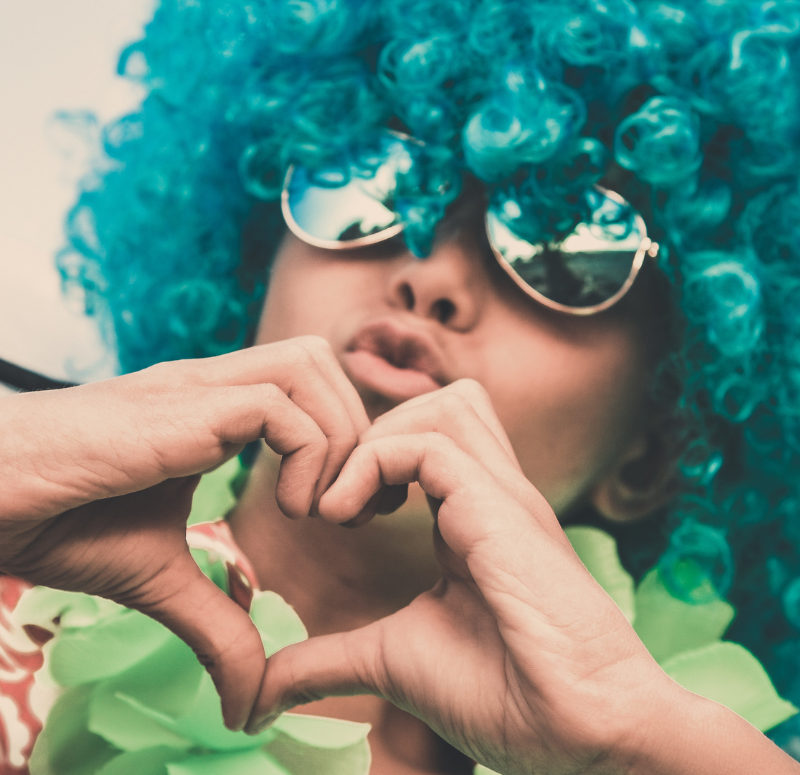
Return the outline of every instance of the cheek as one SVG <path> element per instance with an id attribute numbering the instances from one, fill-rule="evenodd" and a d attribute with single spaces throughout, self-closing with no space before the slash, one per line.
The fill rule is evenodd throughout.
<path id="1" fill-rule="evenodd" d="M 354 306 L 362 305 L 370 294 L 375 294 L 378 284 L 362 262 L 341 262 L 316 253 L 289 237 L 280 248 L 274 262 L 257 338 L 258 343 L 268 343 L 311 334 L 322 336 L 334 343 L 339 337 L 337 331 Z"/>
<path id="2" fill-rule="evenodd" d="M 625 332 L 616 331 L 593 337 L 590 343 L 543 342 L 540 346 L 509 348 L 501 356 L 494 372 L 503 378 L 491 380 L 487 386 L 501 421 L 507 430 L 524 471 L 558 513 L 562 513 L 575 503 L 601 478 L 626 450 L 640 426 L 646 386 L 645 369 L 638 367 L 637 348 Z"/>

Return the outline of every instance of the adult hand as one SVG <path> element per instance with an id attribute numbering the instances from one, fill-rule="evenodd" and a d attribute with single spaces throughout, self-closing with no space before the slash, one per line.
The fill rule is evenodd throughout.
<path id="1" fill-rule="evenodd" d="M 163 622 L 193 648 L 209 671 L 221 695 L 226 724 L 240 729 L 249 717 L 262 679 L 266 660 L 260 638 L 248 615 L 201 573 L 187 548 L 185 530 L 193 493 L 201 473 L 214 468 L 240 452 L 246 443 L 263 438 L 282 458 L 276 501 L 287 516 L 298 518 L 316 510 L 319 498 L 341 469 L 369 422 L 359 397 L 322 338 L 304 337 L 212 358 L 161 364 L 137 373 L 76 388 L 11 396 L 0 399 L 0 483 L 0 570 L 38 584 L 99 595 L 144 612 Z"/>
<path id="2" fill-rule="evenodd" d="M 654 662 L 617 606 L 595 582 L 574 553 L 548 504 L 521 472 L 509 442 L 483 390 L 475 383 L 463 381 L 400 406 L 374 422 L 319 505 L 323 518 L 338 522 L 370 519 L 363 507 L 380 487 L 418 481 L 427 494 L 435 516 L 434 539 L 443 579 L 437 586 L 391 616 L 355 631 L 319 637 L 286 648 L 270 658 L 252 729 L 291 707 L 328 695 L 375 694 L 414 714 L 468 756 L 505 775 L 521 773 L 798 772 L 785 755 L 739 717 L 678 687 Z M 758 742 L 755 756 L 730 756 L 743 739 Z"/>

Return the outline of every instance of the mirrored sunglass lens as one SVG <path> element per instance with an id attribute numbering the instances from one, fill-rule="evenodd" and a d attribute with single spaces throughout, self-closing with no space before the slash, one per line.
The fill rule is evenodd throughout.
<path id="1" fill-rule="evenodd" d="M 308 235 L 318 240 L 334 242 L 349 242 L 382 232 L 400 224 L 394 208 L 394 198 L 398 173 L 405 170 L 411 162 L 410 154 L 401 141 L 392 139 L 384 149 L 385 161 L 373 168 L 354 167 L 345 174 L 340 170 L 325 170 L 312 172 L 302 167 L 295 168 L 288 186 L 288 204 L 291 215 L 299 228 Z"/>
<path id="2" fill-rule="evenodd" d="M 602 192 L 594 191 L 589 194 L 592 216 L 588 222 L 580 223 L 571 234 L 559 243 L 531 243 L 519 237 L 513 230 L 514 219 L 507 217 L 506 212 L 515 208 L 502 208 L 492 204 L 487 213 L 487 232 L 492 246 L 522 281 L 547 299 L 569 307 L 579 308 L 596 306 L 613 297 L 623 286 L 630 275 L 635 256 L 646 236 L 643 222 L 626 202 L 619 202 Z"/>

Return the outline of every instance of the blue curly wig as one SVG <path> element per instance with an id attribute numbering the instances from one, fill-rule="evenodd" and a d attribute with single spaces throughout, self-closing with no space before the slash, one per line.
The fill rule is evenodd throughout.
<path id="1" fill-rule="evenodd" d="M 739 610 L 729 635 L 758 654 L 782 694 L 800 705 L 800 4 L 795 0 L 447 0 L 163 0 L 143 39 L 122 52 L 119 71 L 149 90 L 141 110 L 104 128 L 104 167 L 90 177 L 67 222 L 69 246 L 58 259 L 65 281 L 85 293 L 87 308 L 107 324 L 126 372 L 168 359 L 213 355 L 249 344 L 265 291 L 268 264 L 283 230 L 277 199 L 289 163 L 343 168 L 386 127 L 401 129 L 426 142 L 425 173 L 409 192 L 407 242 L 423 254 L 444 208 L 437 181 L 469 172 L 491 191 L 513 191 L 532 237 L 547 235 L 572 219 L 581 193 L 599 181 L 620 192 L 645 215 L 651 235 L 661 243 L 660 268 L 671 284 L 681 338 L 657 369 L 653 399 L 668 403 L 681 489 L 664 517 L 619 538 L 624 561 L 637 572 L 656 559 L 673 594 L 693 602 L 724 594 Z M 786 745 L 800 732 L 796 719 L 773 734 Z"/>

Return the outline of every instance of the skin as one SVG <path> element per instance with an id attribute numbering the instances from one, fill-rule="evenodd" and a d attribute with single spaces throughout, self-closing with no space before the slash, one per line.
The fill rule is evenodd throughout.
<path id="1" fill-rule="evenodd" d="M 399 244 L 380 249 L 336 252 L 314 248 L 287 234 L 276 258 L 258 337 L 260 344 L 311 334 L 326 338 L 340 363 L 350 338 L 366 323 L 389 318 L 412 330 L 422 329 L 434 336 L 444 353 L 450 379 L 474 379 L 486 389 L 501 425 L 511 431 L 510 440 L 523 471 L 558 512 L 565 512 L 582 500 L 636 442 L 640 431 L 647 366 L 630 321 L 623 316 L 604 316 L 589 323 L 550 312 L 525 297 L 488 256 L 467 212 L 460 212 L 427 261 L 417 261 Z M 390 517 L 380 517 L 359 532 L 342 532 L 323 522 L 288 523 L 270 504 L 275 481 L 275 459 L 265 456 L 257 464 L 250 485 L 230 523 L 241 546 L 281 547 L 250 554 L 263 588 L 275 589 L 294 605 L 314 636 L 359 627 L 402 608 L 435 583 L 440 574 L 430 537 L 430 512 L 417 487 L 405 507 Z M 363 697 L 327 700 L 307 707 L 307 711 L 371 722 L 376 771 L 400 773 L 434 765 L 447 754 L 416 720 L 404 718 L 400 726 L 397 709 L 385 702 Z M 371 420 L 398 403 L 355 382 Z M 443 321 L 442 307 L 450 313 Z"/>
<path id="2" fill-rule="evenodd" d="M 370 249 L 336 252 L 310 247 L 288 233 L 276 257 L 257 342 L 270 343 L 310 334 L 326 339 L 340 364 L 350 338 L 367 322 L 393 320 L 406 328 L 431 333 L 443 350 L 449 379 L 473 379 L 485 388 L 501 426 L 509 430 L 512 447 L 523 471 L 558 513 L 566 513 L 599 490 L 604 479 L 613 479 L 620 462 L 641 449 L 644 397 L 649 368 L 634 320 L 623 314 L 607 314 L 588 321 L 553 313 L 528 299 L 487 255 L 472 207 L 464 207 L 447 223 L 431 257 L 421 262 L 409 254 L 400 241 Z M 277 552 L 250 552 L 264 588 L 276 589 L 295 605 L 312 633 L 320 633 L 355 627 L 397 610 L 430 586 L 440 576 L 430 540 L 430 512 L 419 488 L 412 488 L 410 502 L 394 517 L 381 517 L 359 532 L 345 533 L 321 522 L 289 524 L 270 504 L 277 474 L 275 457 L 264 456 L 257 464 L 239 507 L 231 516 L 232 528 L 241 545 L 281 547 Z M 400 403 L 355 383 L 371 421 Z M 450 302 L 451 317 L 441 322 L 442 302 Z M 303 574 L 284 572 L 301 562 Z M 297 577 L 307 580 L 300 589 Z M 332 588 L 330 578 L 341 580 Z"/>
<path id="3" fill-rule="evenodd" d="M 472 378 L 486 389 L 499 420 L 508 433 L 521 468 L 559 515 L 569 511 L 634 445 L 643 428 L 644 395 L 650 372 L 644 343 L 637 335 L 637 321 L 624 314 L 604 314 L 587 320 L 553 313 L 525 296 L 499 268 L 484 240 L 480 200 L 466 203 L 446 223 L 430 257 L 420 262 L 408 253 L 402 242 L 351 251 L 329 251 L 307 245 L 288 233 L 277 254 L 257 341 L 264 344 L 311 333 L 327 340 L 340 363 L 348 342 L 361 325 L 374 320 L 391 319 L 410 329 L 430 332 L 443 350 L 449 379 Z M 369 416 L 372 420 L 398 403 L 356 384 Z M 450 316 L 442 321 L 443 305 Z"/>
<path id="4" fill-rule="evenodd" d="M 209 359 L 161 364 L 132 375 L 70 389 L 6 397 L 0 400 L 0 425 L 5 433 L 0 465 L 3 496 L 0 500 L 0 569 L 36 584 L 100 595 L 153 616 L 185 640 L 206 666 L 221 695 L 224 718 L 231 728 L 241 729 L 250 716 L 264 672 L 265 661 L 262 643 L 248 616 L 199 571 L 185 543 L 185 525 L 199 476 L 237 454 L 249 442 L 262 437 L 284 460 L 272 500 L 287 514 L 304 517 L 341 467 L 369 423 L 359 398 L 321 339 L 301 339 Z"/>
<path id="5" fill-rule="evenodd" d="M 506 465 L 532 483 L 557 514 L 565 515 L 589 499 L 601 499 L 616 482 L 622 464 L 643 454 L 646 396 L 650 365 L 636 317 L 622 309 L 589 320 L 564 316 L 533 302 L 500 270 L 485 241 L 479 200 L 464 202 L 442 227 L 432 254 L 422 262 L 409 254 L 401 241 L 350 251 L 329 251 L 309 246 L 287 232 L 275 261 L 257 342 L 268 343 L 303 335 L 324 337 L 355 385 L 372 421 L 400 403 L 369 388 L 348 372 L 345 351 L 354 334 L 367 323 L 390 320 L 411 331 L 424 331 L 434 338 L 443 353 L 448 380 L 474 380 L 482 389 L 465 388 L 470 400 L 446 409 L 448 423 L 433 411 L 418 429 L 464 433 L 464 418 L 477 400 L 498 435 L 506 439 L 512 458 Z M 277 473 L 275 456 L 263 455 L 257 462 L 249 486 L 229 521 L 241 546 L 270 548 L 249 553 L 262 585 L 283 595 L 297 610 L 313 636 L 360 628 L 402 609 L 438 581 L 441 562 L 430 539 L 430 511 L 418 486 L 414 485 L 408 502 L 391 516 L 378 517 L 358 531 L 341 531 L 325 521 L 287 522 L 275 507 L 272 495 Z M 469 763 L 451 756 L 426 727 L 381 698 L 363 697 L 329 698 L 304 706 L 306 712 L 372 722 L 371 742 L 376 772 L 471 771 Z"/>
<path id="6" fill-rule="evenodd" d="M 356 285 L 339 309 L 330 306 L 333 272 L 323 279 L 323 256 L 288 239 L 281 250 L 261 332 L 278 340 L 230 356 L 165 365 L 87 387 L 0 401 L 4 443 L 0 456 L 0 478 L 8 485 L 0 509 L 0 568 L 36 582 L 104 595 L 156 616 L 191 644 L 216 680 L 229 726 L 254 731 L 291 706 L 333 696 L 316 710 L 375 721 L 375 773 L 467 772 L 467 759 L 447 759 L 433 731 L 465 754 L 503 773 L 797 773 L 799 766 L 734 713 L 678 688 L 656 665 L 616 606 L 591 578 L 568 544 L 550 502 L 563 514 L 585 499 L 617 503 L 625 465 L 643 454 L 643 386 L 648 366 L 634 320 L 613 314 L 588 326 L 559 323 L 510 294 L 458 223 L 422 264 L 406 254 L 327 257 Z M 314 638 L 278 652 L 266 664 L 248 617 L 196 570 L 182 535 L 197 474 L 219 464 L 259 437 L 282 459 L 262 454 L 231 524 L 255 564 L 261 580 L 294 603 Z M 448 362 L 449 385 L 398 405 L 350 383 L 340 366 L 341 347 L 369 315 L 393 315 L 436 336 Z M 373 518 L 377 507 L 397 506 L 397 493 L 412 482 L 425 492 L 389 517 Z M 519 368 L 526 389 L 492 377 L 503 364 Z M 316 293 L 307 316 L 295 314 L 300 286 Z M 511 343 L 512 361 L 491 360 L 497 343 Z M 569 440 L 590 446 L 570 448 L 560 440 L 554 412 Z M 312 322 L 330 327 L 322 332 L 287 328 Z M 520 412 L 514 401 L 527 399 L 528 412 Z"/>

